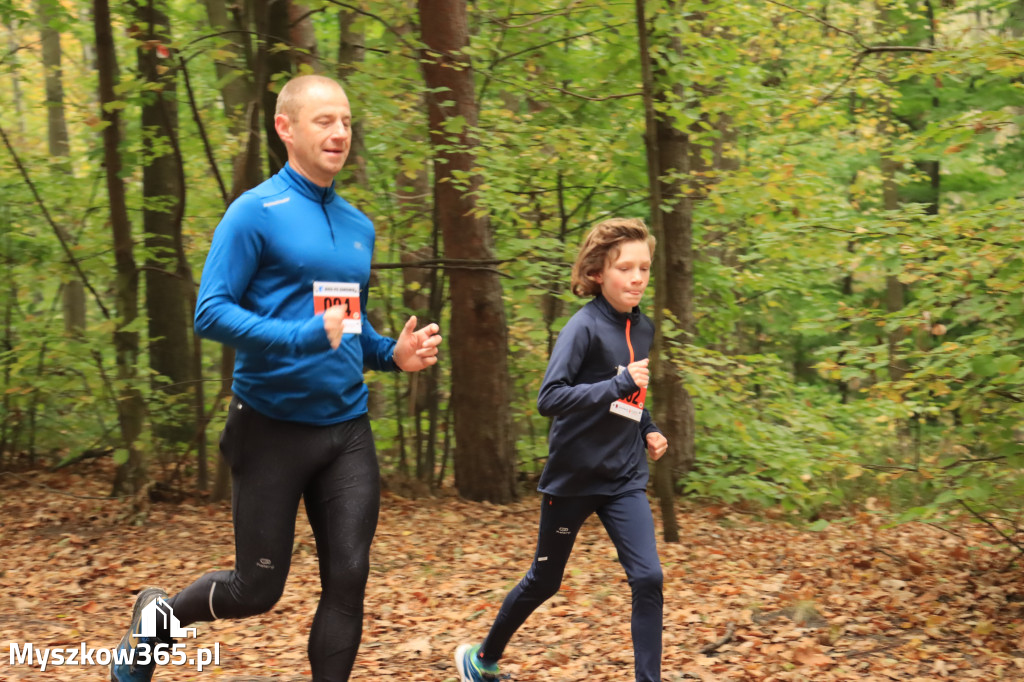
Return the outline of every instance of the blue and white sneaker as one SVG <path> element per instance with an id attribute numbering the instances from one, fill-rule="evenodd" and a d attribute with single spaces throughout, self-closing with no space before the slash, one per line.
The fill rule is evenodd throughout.
<path id="1" fill-rule="evenodd" d="M 142 613 L 146 606 L 158 598 L 166 599 L 168 595 L 161 588 L 149 587 L 140 592 L 134 605 L 132 619 L 129 629 L 122 639 L 113 655 L 110 667 L 110 682 L 150 682 L 154 672 L 153 648 L 160 640 L 156 637 L 140 636 Z M 147 644 L 149 648 L 148 663 L 143 665 L 135 663 L 138 653 L 137 647 L 141 644 Z"/>
<path id="2" fill-rule="evenodd" d="M 457 649 L 454 656 L 457 669 L 459 673 L 461 682 L 488 682 L 501 679 L 497 663 L 487 664 L 479 657 L 480 645 L 461 644 Z"/>

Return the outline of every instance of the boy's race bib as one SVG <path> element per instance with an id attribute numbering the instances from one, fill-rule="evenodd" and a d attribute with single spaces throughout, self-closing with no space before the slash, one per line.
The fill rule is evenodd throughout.
<path id="1" fill-rule="evenodd" d="M 633 420 L 639 422 L 642 417 L 643 408 L 648 388 L 644 387 L 631 394 L 612 403 L 610 407 L 610 412 Z M 618 375 L 627 369 L 619 365 L 618 370 Z"/>
<path id="2" fill-rule="evenodd" d="M 314 315 L 323 314 L 329 307 L 340 306 L 344 309 L 343 328 L 343 333 L 350 334 L 360 334 L 362 329 L 358 283 L 321 282 L 313 281 Z"/>

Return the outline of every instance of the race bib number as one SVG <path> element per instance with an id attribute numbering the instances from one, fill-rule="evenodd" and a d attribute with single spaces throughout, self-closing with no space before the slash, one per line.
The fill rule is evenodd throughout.
<path id="1" fill-rule="evenodd" d="M 314 315 L 322 314 L 328 309 L 335 306 L 340 306 L 344 309 L 343 333 L 350 334 L 361 334 L 362 326 L 358 283 L 321 282 L 313 281 Z"/>
<path id="2" fill-rule="evenodd" d="M 610 412 L 630 419 L 639 422 L 642 417 L 643 408 L 648 388 L 644 387 L 631 394 L 612 403 L 610 407 Z M 619 365 L 618 370 L 619 375 L 627 369 Z"/>

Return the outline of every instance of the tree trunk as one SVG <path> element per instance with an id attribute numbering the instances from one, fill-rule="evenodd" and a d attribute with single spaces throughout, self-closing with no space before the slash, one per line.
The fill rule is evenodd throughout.
<path id="1" fill-rule="evenodd" d="M 290 1 L 287 8 L 288 14 L 289 37 L 292 48 L 291 52 L 293 61 L 297 66 L 304 65 L 318 73 L 324 70 L 319 60 L 316 37 L 310 10 L 305 4 Z"/>
<path id="2" fill-rule="evenodd" d="M 254 58 L 252 46 L 247 33 L 252 21 L 251 4 L 244 3 L 235 7 L 235 11 L 229 14 L 224 0 L 206 0 L 207 15 L 212 28 L 232 32 L 232 42 L 221 49 L 227 54 L 216 65 L 221 86 L 221 96 L 228 119 L 231 133 L 242 142 L 232 159 L 232 184 L 227 204 L 261 181 L 260 98 L 256 96 L 257 84 L 265 84 L 265 76 Z M 221 386 L 211 408 L 217 411 L 231 394 L 234 358 L 234 350 L 226 345 L 221 347 L 220 372 Z M 230 469 L 223 457 L 218 457 L 211 499 L 217 501 L 230 498 Z"/>
<path id="3" fill-rule="evenodd" d="M 900 167 L 898 162 L 885 155 L 880 163 L 883 180 L 883 206 L 886 211 L 894 211 L 899 209 L 901 205 L 895 176 Z M 889 360 L 888 365 L 889 378 L 893 381 L 898 381 L 909 371 L 905 360 L 900 357 L 899 344 L 906 338 L 907 334 L 905 327 L 901 326 L 888 333 L 887 343 Z M 897 275 L 889 274 L 886 278 L 886 310 L 891 313 L 900 311 L 905 306 L 905 285 L 897 279 Z"/>
<path id="4" fill-rule="evenodd" d="M 1007 29 L 1012 36 L 1018 38 L 1024 35 L 1024 0 L 1018 0 L 1010 6 L 1008 18 L 1006 24 Z"/>
<path id="5" fill-rule="evenodd" d="M 666 293 L 661 285 L 666 281 L 665 224 L 662 206 L 660 131 L 655 105 L 655 88 L 650 46 L 650 30 L 645 11 L 646 0 L 636 0 L 635 7 L 645 117 L 645 143 L 651 228 L 657 240 L 653 269 L 655 283 L 654 300 L 655 336 L 651 351 L 652 393 L 657 397 L 653 402 L 653 418 L 664 433 L 665 427 L 661 420 L 667 420 L 667 401 L 660 397 L 668 375 L 675 373 L 665 358 L 666 343 L 664 334 Z M 654 466 L 654 486 L 661 510 L 664 541 L 679 542 L 679 529 L 675 514 L 675 491 L 672 461 L 676 444 L 669 433 L 665 433 L 670 448 Z"/>
<path id="6" fill-rule="evenodd" d="M 341 8 L 338 15 L 339 39 L 337 75 L 343 85 L 356 70 L 356 66 L 365 60 L 364 35 L 351 29 L 357 14 L 353 11 Z M 367 163 L 364 132 L 361 118 L 356 116 L 352 123 L 352 136 L 349 155 L 340 180 L 342 184 L 353 184 L 364 188 L 368 187 Z"/>
<path id="7" fill-rule="evenodd" d="M 343 85 L 365 59 L 364 36 L 351 28 L 358 15 L 356 12 L 342 8 L 338 14 L 339 44 L 338 51 L 337 76 Z M 350 152 L 344 168 L 336 183 L 344 196 L 347 188 L 357 188 L 364 191 L 369 189 L 369 179 L 367 173 L 367 159 L 364 129 L 358 110 L 352 122 L 351 133 Z M 368 399 L 368 410 L 371 420 L 381 418 L 386 412 L 388 404 L 383 386 L 378 390 L 371 390 Z M 372 325 L 378 330 L 386 329 L 386 318 L 381 306 L 370 306 L 367 314 Z M 376 287 L 379 280 L 376 270 L 371 273 L 370 287 Z M 404 377 L 395 376 L 388 379 L 389 383 L 394 382 L 396 386 L 405 381 Z M 401 407 L 396 404 L 396 418 L 401 420 Z M 412 374 L 408 380 L 413 381 L 417 374 Z"/>
<path id="8" fill-rule="evenodd" d="M 25 121 L 23 99 L 21 89 L 21 75 L 18 73 L 16 61 L 12 66 L 8 67 L 11 77 L 11 84 L 10 84 L 15 113 L 14 117 L 19 137 L 25 137 Z M 8 44 L 8 54 L 13 55 L 19 51 L 19 47 L 13 25 L 12 23 L 4 23 L 7 30 Z"/>
<path id="9" fill-rule="evenodd" d="M 134 506 L 137 513 L 143 513 L 147 504 L 142 493 L 146 487 L 147 475 L 145 460 L 137 445 L 143 422 L 144 406 L 141 393 L 135 385 L 140 336 L 129 328 L 138 315 L 138 275 L 134 259 L 131 226 L 128 215 L 120 152 L 120 108 L 111 105 L 117 101 L 114 88 L 119 75 L 108 0 L 94 0 L 93 7 L 95 45 L 99 86 L 98 91 L 102 120 L 107 124 L 102 133 L 105 172 L 115 259 L 115 290 L 117 306 L 117 325 L 113 337 L 117 361 L 118 395 L 117 407 L 123 447 L 127 452 L 127 460 L 119 466 L 113 493 L 117 494 L 124 490 L 135 495 Z"/>
<path id="10" fill-rule="evenodd" d="M 56 161 L 50 168 L 66 176 L 74 173 L 70 161 L 70 147 L 65 115 L 61 44 L 60 32 L 50 24 L 57 18 L 53 2 L 49 0 L 36 0 L 36 11 L 40 29 L 48 128 L 48 152 Z M 86 323 L 85 290 L 83 282 L 73 273 L 64 278 L 62 293 L 62 306 L 65 331 L 74 336 L 83 331 Z M 69 244 L 73 243 L 73 237 L 61 226 L 61 236 Z"/>
<path id="11" fill-rule="evenodd" d="M 268 173 L 272 175 L 278 172 L 284 165 L 287 160 L 287 150 L 276 132 L 274 121 L 277 95 L 268 85 L 273 81 L 276 74 L 292 74 L 292 58 L 289 50 L 274 49 L 275 45 L 290 45 L 287 29 L 289 22 L 289 0 L 250 0 L 257 32 L 259 36 L 256 58 L 257 68 L 263 75 L 263 79 L 257 79 L 257 92 L 262 97 L 263 122 L 267 145 Z"/>
<path id="12" fill-rule="evenodd" d="M 140 43 L 137 52 L 139 72 L 151 87 L 141 107 L 142 126 L 147 148 L 163 150 L 147 160 L 142 174 L 144 243 L 146 248 L 145 271 L 146 305 L 148 316 L 148 350 L 156 408 L 152 413 L 154 434 L 159 452 L 179 455 L 188 448 L 196 434 L 195 403 L 186 400 L 196 386 L 190 331 L 192 327 L 187 287 L 192 287 L 191 272 L 183 272 L 178 257 L 184 201 L 183 171 L 176 156 L 178 120 L 176 97 L 176 73 L 170 47 L 169 20 L 161 3 L 151 0 L 146 5 L 136 5 L 135 17 Z M 207 482 L 205 458 L 199 457 L 199 488 L 205 489 Z"/>
<path id="13" fill-rule="evenodd" d="M 225 0 L 205 0 L 208 20 L 212 29 L 227 33 L 226 43 L 219 46 L 219 57 L 215 63 L 217 78 L 221 85 L 221 95 L 230 130 L 233 136 L 243 136 L 246 132 L 249 109 L 253 102 L 253 80 L 250 68 L 252 50 L 247 32 L 250 27 L 246 17 L 238 6 L 233 6 L 236 10 L 229 14 Z M 244 147 L 233 156 L 234 178 L 239 175 L 239 159 L 246 156 Z M 241 193 L 232 188 L 231 201 Z"/>
<path id="14" fill-rule="evenodd" d="M 452 367 L 451 399 L 455 433 L 455 482 L 461 496 L 471 499 L 505 503 L 515 498 L 515 464 L 509 414 L 508 339 L 501 284 L 497 272 L 480 269 L 453 269 L 448 269 L 451 303 L 451 328 L 448 337 Z M 427 87 L 430 136 L 434 150 L 434 193 L 436 214 L 444 240 L 445 256 L 450 259 L 485 260 L 493 257 L 492 236 L 487 218 L 478 213 L 474 193 L 480 182 L 474 171 L 474 140 L 470 137 L 477 121 L 473 74 L 469 60 L 461 52 L 468 40 L 466 0 L 418 0 L 418 10 L 424 50 L 420 58 Z"/>

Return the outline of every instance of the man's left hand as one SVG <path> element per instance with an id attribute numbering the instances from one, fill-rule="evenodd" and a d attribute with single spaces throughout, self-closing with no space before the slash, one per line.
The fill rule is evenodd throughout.
<path id="1" fill-rule="evenodd" d="M 647 434 L 646 439 L 649 452 L 652 459 L 656 461 L 667 451 L 668 446 L 668 442 L 664 435 L 656 431 Z"/>
<path id="2" fill-rule="evenodd" d="M 442 340 L 437 323 L 429 324 L 418 330 L 414 330 L 418 319 L 412 315 L 405 325 L 397 340 L 393 355 L 396 365 L 405 372 L 416 372 L 437 363 L 438 347 Z"/>

